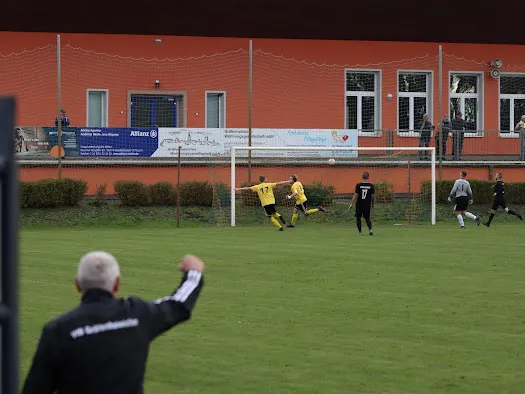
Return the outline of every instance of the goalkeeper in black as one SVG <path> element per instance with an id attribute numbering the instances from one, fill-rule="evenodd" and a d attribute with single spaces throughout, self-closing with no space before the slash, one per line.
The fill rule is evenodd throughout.
<path id="1" fill-rule="evenodd" d="M 493 186 L 494 192 L 494 201 L 491 209 L 489 218 L 487 222 L 483 223 L 486 227 L 490 227 L 490 225 L 495 215 L 495 213 L 500 206 L 509 214 L 517 217 L 521 220 L 524 220 L 521 214 L 511 209 L 507 206 L 505 198 L 504 183 L 502 179 L 504 175 L 500 172 L 496 174 L 496 182 Z"/>

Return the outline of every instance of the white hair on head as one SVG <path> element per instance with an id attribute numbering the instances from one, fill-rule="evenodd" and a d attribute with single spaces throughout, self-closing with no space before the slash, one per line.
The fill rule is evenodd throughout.
<path id="1" fill-rule="evenodd" d="M 114 256 L 108 253 L 101 251 L 95 251 L 86 254 L 81 259 L 78 267 L 77 278 L 80 287 L 83 291 L 96 288 L 105 290 L 113 293 L 114 286 L 117 279 L 120 275 L 119 265 Z"/>

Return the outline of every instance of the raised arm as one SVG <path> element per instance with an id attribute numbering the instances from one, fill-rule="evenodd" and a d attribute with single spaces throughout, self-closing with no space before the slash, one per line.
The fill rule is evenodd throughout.
<path id="1" fill-rule="evenodd" d="M 183 258 L 179 268 L 183 273 L 183 278 L 180 284 L 173 294 L 159 299 L 152 303 L 148 303 L 148 315 L 149 333 L 151 340 L 176 325 L 189 319 L 203 286 L 203 279 L 204 263 L 195 256 L 188 255 Z"/>
<path id="2" fill-rule="evenodd" d="M 252 190 L 252 187 L 243 187 L 239 188 L 235 188 L 236 191 L 248 190 Z"/>
<path id="3" fill-rule="evenodd" d="M 287 181 L 283 181 L 275 182 L 276 185 L 290 184 L 292 182 L 289 180 L 285 180 Z"/>

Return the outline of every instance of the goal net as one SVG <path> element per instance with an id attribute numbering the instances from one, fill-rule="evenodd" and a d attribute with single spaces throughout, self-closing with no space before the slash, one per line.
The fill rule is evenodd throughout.
<path id="1" fill-rule="evenodd" d="M 250 190 L 235 190 L 239 188 L 260 184 L 260 177 L 265 177 L 269 183 L 287 181 L 294 174 L 302 184 L 307 198 L 307 209 L 315 209 L 323 206 L 327 211 L 304 216 L 300 214 L 300 220 L 331 223 L 346 222 L 353 216 L 354 212 L 347 209 L 356 185 L 361 181 L 363 172 L 368 172 L 376 190 L 373 217 L 376 222 L 385 222 L 395 224 L 435 224 L 436 217 L 435 206 L 435 148 L 419 148 L 415 147 L 397 148 L 357 147 L 351 148 L 289 147 L 234 147 L 231 152 L 231 177 L 230 204 L 226 207 L 224 193 L 221 202 L 218 195 L 214 209 L 222 214 L 223 221 L 229 208 L 230 226 L 243 226 L 268 222 L 257 193 Z M 274 189 L 276 210 L 289 222 L 296 200 L 287 198 L 290 193 L 291 184 L 282 184 Z"/>

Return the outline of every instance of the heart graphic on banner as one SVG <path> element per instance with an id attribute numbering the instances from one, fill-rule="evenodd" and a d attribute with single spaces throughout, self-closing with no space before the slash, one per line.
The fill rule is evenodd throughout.
<path id="1" fill-rule="evenodd" d="M 344 142 L 345 141 L 346 142 L 348 140 L 349 136 L 348 135 L 344 135 L 342 138 Z"/>

